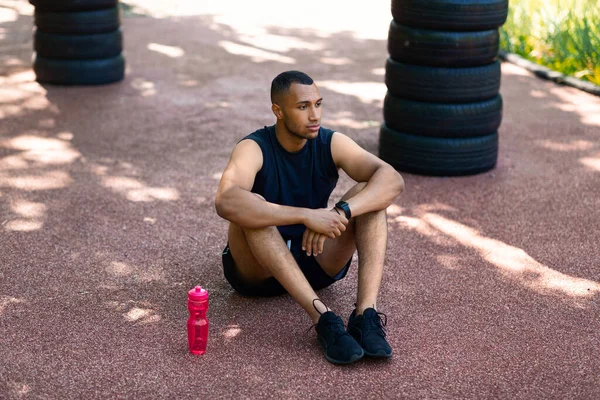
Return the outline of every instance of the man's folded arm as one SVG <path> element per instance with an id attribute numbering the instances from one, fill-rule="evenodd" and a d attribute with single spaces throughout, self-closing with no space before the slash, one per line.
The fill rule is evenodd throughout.
<path id="1" fill-rule="evenodd" d="M 279 205 L 268 202 L 258 195 L 251 192 L 255 177 L 262 166 L 263 159 L 261 150 L 257 143 L 251 140 L 242 140 L 234 149 L 226 169 L 223 173 L 215 201 L 216 212 L 219 216 L 243 228 L 256 229 L 272 226 L 279 226 L 297 224 L 304 224 L 306 209 Z"/>

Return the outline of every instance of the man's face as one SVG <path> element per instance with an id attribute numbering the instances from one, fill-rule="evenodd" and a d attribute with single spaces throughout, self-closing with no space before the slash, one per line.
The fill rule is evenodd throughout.
<path id="1" fill-rule="evenodd" d="M 315 84 L 310 85 L 294 84 L 290 86 L 288 93 L 282 96 L 282 100 L 279 106 L 284 124 L 289 131 L 296 136 L 303 139 L 312 139 L 317 137 L 320 126 L 321 116 L 321 108 L 322 98 Z"/>

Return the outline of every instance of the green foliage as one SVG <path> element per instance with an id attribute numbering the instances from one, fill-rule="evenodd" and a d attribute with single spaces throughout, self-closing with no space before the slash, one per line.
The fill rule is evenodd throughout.
<path id="1" fill-rule="evenodd" d="M 511 0 L 507 22 L 500 30 L 501 34 L 501 48 L 506 51 L 518 54 L 526 58 L 567 75 L 571 75 L 591 82 L 600 85 L 600 9 L 598 0 Z"/>

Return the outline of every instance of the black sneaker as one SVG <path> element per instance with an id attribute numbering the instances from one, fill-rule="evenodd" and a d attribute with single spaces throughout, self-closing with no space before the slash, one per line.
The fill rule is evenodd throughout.
<path id="1" fill-rule="evenodd" d="M 387 358 L 392 356 L 392 351 L 391 347 L 385 338 L 386 334 L 384 327 L 387 323 L 387 317 L 382 313 L 377 312 L 374 308 L 367 308 L 362 315 L 356 315 L 356 309 L 351 313 L 348 324 L 348 331 L 356 340 L 364 350 L 365 354 L 372 357 L 380 357 Z M 382 325 L 381 315 L 385 316 L 385 321 Z"/>
<path id="2" fill-rule="evenodd" d="M 347 333 L 344 326 L 341 318 L 329 310 L 321 315 L 315 329 L 318 335 L 318 341 L 325 351 L 325 356 L 328 361 L 337 364 L 348 364 L 357 361 L 363 357 L 364 352 L 361 347 L 351 335 Z"/>

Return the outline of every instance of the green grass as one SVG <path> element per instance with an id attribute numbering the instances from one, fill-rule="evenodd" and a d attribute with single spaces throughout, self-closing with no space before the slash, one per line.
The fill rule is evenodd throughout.
<path id="1" fill-rule="evenodd" d="M 600 6 L 598 0 L 510 0 L 509 15 L 506 23 L 501 29 L 501 48 L 506 51 L 518 54 L 530 60 L 565 74 L 577 77 L 591 82 L 600 85 Z"/>

